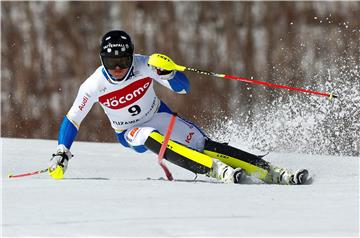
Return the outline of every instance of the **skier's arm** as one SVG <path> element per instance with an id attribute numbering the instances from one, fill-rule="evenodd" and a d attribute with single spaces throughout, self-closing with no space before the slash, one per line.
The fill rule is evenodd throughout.
<path id="1" fill-rule="evenodd" d="M 175 70 L 169 71 L 164 70 L 147 64 L 148 60 L 147 56 L 145 59 L 144 57 L 144 66 L 153 79 L 154 79 L 159 83 L 175 92 L 179 93 L 180 94 L 186 94 L 190 92 L 190 84 L 188 79 L 185 75 L 184 73 Z"/>
<path id="2" fill-rule="evenodd" d="M 58 144 L 56 152 L 50 160 L 49 171 L 50 176 L 56 179 L 62 179 L 65 172 L 68 164 L 68 160 L 71 159 L 72 155 L 70 151 L 70 148 L 76 136 L 81 122 L 89 112 L 95 102 L 95 95 L 91 94 L 86 82 L 80 87 L 77 97 L 68 113 L 64 118 L 60 127 L 58 138 Z"/>
<path id="3" fill-rule="evenodd" d="M 77 134 L 80 125 L 82 121 L 91 109 L 96 100 L 94 99 L 96 98 L 90 91 L 87 86 L 86 81 L 80 88 L 78 92 L 77 96 L 72 106 L 67 114 L 64 118 L 60 127 L 58 139 L 58 145 L 63 144 L 69 150 Z"/>
<path id="4" fill-rule="evenodd" d="M 64 118 L 60 127 L 58 137 L 58 142 L 59 146 L 61 144 L 65 145 L 66 148 L 70 149 L 71 146 L 78 132 L 78 127 L 76 127 L 74 122 L 71 122 L 69 118 L 66 116 L 64 116 Z"/>

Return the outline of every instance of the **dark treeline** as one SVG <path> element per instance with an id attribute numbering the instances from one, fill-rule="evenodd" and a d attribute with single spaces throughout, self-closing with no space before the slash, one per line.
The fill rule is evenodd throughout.
<path id="1" fill-rule="evenodd" d="M 319 72 L 327 72 L 327 68 L 339 67 L 339 62 L 331 59 L 349 59 L 351 64 L 359 65 L 359 28 L 360 2 L 156 2 L 7 2 L 1 1 L 1 133 L 3 137 L 16 137 L 56 139 L 59 125 L 72 104 L 79 86 L 100 64 L 98 52 L 100 38 L 107 31 L 113 29 L 122 29 L 128 32 L 134 40 L 136 52 L 142 54 L 163 53 L 168 55 L 180 64 L 216 72 L 229 74 L 298 87 L 317 85 L 323 90 L 328 77 L 324 74 L 319 76 Z M 249 124 L 257 111 L 256 104 L 271 104 L 279 95 L 286 97 L 294 93 L 270 89 L 259 86 L 196 75 L 192 73 L 187 73 L 191 81 L 192 91 L 188 96 L 177 95 L 161 87 L 157 87 L 160 97 L 166 101 L 171 108 L 187 118 L 196 122 L 208 130 L 213 126 L 211 122 L 218 118 L 232 118 L 246 114 Z M 82 124 L 77 140 L 106 141 L 116 141 L 108 120 L 99 105 L 95 106 Z"/>

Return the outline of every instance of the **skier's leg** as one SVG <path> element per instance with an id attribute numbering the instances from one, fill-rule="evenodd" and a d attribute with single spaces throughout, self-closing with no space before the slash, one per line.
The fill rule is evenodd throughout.
<path id="1" fill-rule="evenodd" d="M 220 143 L 207 139 L 204 146 L 204 154 L 208 155 L 212 157 L 220 160 L 226 164 L 232 166 L 234 169 L 239 167 L 245 170 L 248 175 L 256 177 L 262 180 L 267 183 L 284 184 L 301 184 L 305 182 L 308 175 L 308 171 L 304 169 L 296 171 L 295 173 L 287 169 L 282 168 L 274 166 L 268 162 L 263 159 L 262 156 L 258 156 L 241 150 L 228 145 Z"/>
<path id="2" fill-rule="evenodd" d="M 206 137 L 195 125 L 178 117 L 176 120 L 167 149 L 165 151 L 164 158 L 173 163 L 179 166 L 189 170 L 195 173 L 205 174 L 218 179 L 224 182 L 237 182 L 237 178 L 239 178 L 242 170 L 235 170 L 231 167 L 198 151 L 198 150 L 202 151 L 203 149 Z M 138 152 L 144 152 L 147 148 L 157 154 L 158 154 L 161 146 L 164 140 L 164 135 L 171 117 L 171 114 L 167 113 L 159 113 L 154 116 L 154 118 L 140 127 L 131 128 L 121 134 L 123 136 L 118 136 L 120 143 L 128 147 L 132 148 Z"/>
<path id="3" fill-rule="evenodd" d="M 243 169 L 234 169 L 220 161 L 195 150 L 189 148 L 176 142 L 169 140 L 168 145 L 166 149 L 164 154 L 164 158 L 173 163 L 179 166 L 198 174 L 206 174 L 207 176 L 215 178 L 223 182 L 228 183 L 240 183 L 243 173 Z M 145 142 L 145 146 L 150 150 L 157 154 L 158 154 L 163 141 L 164 141 L 164 136 L 154 130 L 149 136 Z"/>
<path id="4" fill-rule="evenodd" d="M 204 173 L 205 169 L 201 171 L 197 170 L 192 161 L 196 161 L 200 164 L 206 161 L 207 164 L 212 164 L 206 171 L 206 175 L 228 183 L 231 182 L 239 183 L 243 173 L 242 169 L 234 169 L 215 158 L 209 156 L 205 159 L 202 152 L 204 148 L 205 142 L 208 139 L 204 132 L 193 123 L 178 116 L 177 117 L 171 136 L 172 143 L 176 144 L 178 156 L 172 155 L 167 156 L 165 151 L 165 158 L 173 163 L 196 173 Z M 149 136 L 148 143 L 156 137 L 160 137 L 166 133 L 168 123 L 172 114 L 163 112 L 155 115 L 154 120 L 152 120 L 147 124 L 156 127 L 160 135 L 155 135 Z M 154 148 L 149 145 L 148 146 L 146 146 L 150 149 Z M 152 152 L 158 153 L 158 149 Z M 168 153 L 172 153 L 171 148 Z M 179 154 L 182 158 L 178 158 Z M 204 161 L 200 159 L 204 157 Z M 159 145 L 156 146 L 160 148 Z"/>
<path id="5" fill-rule="evenodd" d="M 261 156 L 257 156 L 253 154 L 246 152 L 223 143 L 220 143 L 207 139 L 204 146 L 204 154 L 208 155 L 221 161 L 235 168 L 240 167 L 244 169 L 248 175 L 254 176 L 260 179 L 264 180 L 267 176 L 270 170 L 270 164 L 264 160 L 263 160 Z"/>
<path id="6" fill-rule="evenodd" d="M 180 119 L 177 119 L 169 142 L 168 147 L 165 151 L 164 158 L 173 163 L 195 173 L 204 174 L 208 173 L 212 167 L 213 162 L 211 158 L 195 150 L 186 147 L 174 141 L 173 137 L 179 140 L 185 138 L 191 146 L 195 147 L 199 146 L 198 143 L 204 143 L 205 139 L 199 136 L 202 132 L 189 130 L 190 126 L 184 125 Z M 131 148 L 140 153 L 144 152 L 148 149 L 157 154 L 159 153 L 162 144 L 164 140 L 164 136 L 166 128 L 166 123 L 163 123 L 169 121 L 171 115 L 167 114 L 161 114 L 163 115 L 158 115 L 150 121 L 138 127 L 131 128 L 127 130 L 117 134 L 118 140 L 123 146 Z M 189 134 L 197 138 L 187 138 L 188 133 Z M 158 130 L 163 131 L 162 135 Z"/>

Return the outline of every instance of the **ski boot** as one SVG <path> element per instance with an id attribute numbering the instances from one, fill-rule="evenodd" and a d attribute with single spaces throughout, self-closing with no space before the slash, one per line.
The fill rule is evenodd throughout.
<path id="1" fill-rule="evenodd" d="M 239 184 L 243 180 L 245 175 L 245 171 L 243 169 L 239 168 L 235 168 L 235 169 L 230 166 L 227 165 L 219 160 L 215 159 L 213 159 L 213 166 L 209 173 L 207 173 L 207 176 L 214 178 L 225 183 L 235 183 Z"/>
<path id="2" fill-rule="evenodd" d="M 309 174 L 308 170 L 304 169 L 297 170 L 295 173 L 290 170 L 270 165 L 270 171 L 268 175 L 265 179 L 265 182 L 275 184 L 294 185 L 298 185 L 305 184 L 308 180 Z"/>

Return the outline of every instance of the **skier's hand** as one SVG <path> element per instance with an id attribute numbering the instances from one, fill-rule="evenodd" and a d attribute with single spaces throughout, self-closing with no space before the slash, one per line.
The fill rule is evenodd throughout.
<path id="1" fill-rule="evenodd" d="M 173 78 L 176 72 L 175 70 L 167 70 L 160 68 L 152 66 L 149 65 L 149 66 L 153 72 L 153 73 L 157 75 L 159 79 L 164 80 L 169 80 Z"/>
<path id="2" fill-rule="evenodd" d="M 156 71 L 157 74 L 160 75 L 168 75 L 174 72 L 174 70 L 171 70 L 171 71 L 155 67 Z"/>
<path id="3" fill-rule="evenodd" d="M 63 179 L 64 174 L 67 168 L 69 159 L 73 156 L 72 155 L 71 153 L 64 145 L 60 144 L 57 148 L 56 152 L 50 160 L 49 171 L 50 176 L 55 179 Z"/>

